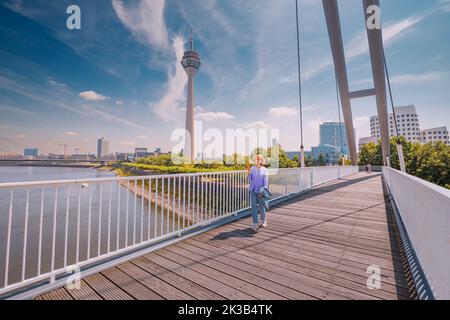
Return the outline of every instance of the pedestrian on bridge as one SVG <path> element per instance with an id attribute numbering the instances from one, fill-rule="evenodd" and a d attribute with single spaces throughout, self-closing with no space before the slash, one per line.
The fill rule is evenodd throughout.
<path id="1" fill-rule="evenodd" d="M 267 227 L 266 212 L 266 208 L 263 199 L 259 198 L 259 193 L 261 188 L 268 188 L 268 170 L 264 166 L 265 160 L 262 155 L 259 154 L 255 156 L 254 161 L 255 165 L 251 169 L 249 168 L 247 169 L 248 173 L 248 177 L 250 184 L 249 188 L 251 204 L 252 220 L 252 230 L 256 232 L 259 227 Z M 260 220 L 259 217 L 258 210 L 261 215 Z"/>

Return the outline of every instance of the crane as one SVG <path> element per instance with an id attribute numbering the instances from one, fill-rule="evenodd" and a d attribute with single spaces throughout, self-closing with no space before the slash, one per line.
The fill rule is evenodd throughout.
<path id="1" fill-rule="evenodd" d="M 62 144 L 58 144 L 58 146 L 63 147 L 64 147 L 64 159 L 68 158 L 67 157 L 67 147 L 78 147 L 78 145 L 74 145 Z"/>

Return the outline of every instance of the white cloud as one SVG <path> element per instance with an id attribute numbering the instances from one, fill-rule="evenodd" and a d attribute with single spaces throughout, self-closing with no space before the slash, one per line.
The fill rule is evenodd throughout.
<path id="1" fill-rule="evenodd" d="M 49 78 L 47 82 L 49 82 L 47 83 L 53 86 L 60 87 L 66 87 L 66 84 L 62 83 L 60 83 L 51 78 Z"/>
<path id="2" fill-rule="evenodd" d="M 234 119 L 234 116 L 228 113 L 224 112 L 204 112 L 196 114 L 196 118 L 197 120 L 208 121 L 212 121 L 227 120 Z"/>
<path id="3" fill-rule="evenodd" d="M 79 133 L 78 132 L 70 131 L 66 131 L 65 130 L 64 135 L 69 136 L 79 136 Z"/>
<path id="4" fill-rule="evenodd" d="M 268 112 L 269 116 L 274 117 L 296 117 L 298 113 L 298 109 L 291 107 L 272 107 Z"/>
<path id="5" fill-rule="evenodd" d="M 25 134 L 18 134 L 14 136 L 13 137 L 13 138 L 22 140 L 27 138 L 27 135 Z"/>
<path id="6" fill-rule="evenodd" d="M 138 5 L 133 7 L 125 6 L 125 2 L 120 0 L 113 0 L 112 5 L 117 15 L 123 24 L 141 41 L 146 44 L 150 43 L 155 48 L 165 50 L 169 49 L 168 33 L 164 18 L 165 0 L 142 0 L 138 1 Z"/>
<path id="7" fill-rule="evenodd" d="M 107 112 L 91 106 L 85 104 L 80 107 L 87 112 L 97 117 L 99 116 L 108 121 L 117 123 L 131 127 L 141 129 L 145 129 L 144 127 L 136 123 L 129 120 L 127 120 L 120 116 L 112 114 L 111 112 Z"/>
<path id="8" fill-rule="evenodd" d="M 136 137 L 139 139 L 145 139 L 148 137 L 145 135 L 140 135 Z"/>
<path id="9" fill-rule="evenodd" d="M 119 100 L 114 103 L 117 105 L 122 105 L 125 103 L 123 101 Z"/>
<path id="10" fill-rule="evenodd" d="M 30 117 L 34 115 L 32 112 L 19 108 L 11 106 L 2 105 L 1 107 L 0 105 L 0 111 L 8 112 L 13 113 L 20 115 L 30 116 Z"/>
<path id="11" fill-rule="evenodd" d="M 443 79 L 444 78 L 444 74 L 437 72 L 429 72 L 431 73 L 417 74 L 407 74 L 391 77 L 391 83 L 396 84 L 410 84 L 425 83 L 438 81 Z"/>
<path id="12" fill-rule="evenodd" d="M 178 35 L 173 41 L 173 50 L 175 51 L 174 68 L 168 72 L 168 81 L 166 85 L 166 91 L 162 99 L 156 103 L 152 103 L 150 104 L 156 114 L 162 119 L 166 121 L 173 121 L 177 122 L 180 121 L 179 114 L 180 116 L 181 103 L 184 99 L 185 88 L 188 80 L 184 70 L 181 65 L 180 62 L 184 53 L 184 39 Z"/>
<path id="13" fill-rule="evenodd" d="M 442 10 L 447 11 L 445 12 L 450 12 L 450 0 L 442 0 L 440 1 Z"/>
<path id="14" fill-rule="evenodd" d="M 243 124 L 244 128 L 261 129 L 269 129 L 273 126 L 263 121 L 256 121 L 254 122 L 247 122 Z"/>
<path id="15" fill-rule="evenodd" d="M 386 48 L 387 47 L 404 35 L 417 24 L 427 17 L 429 13 L 419 15 L 414 15 L 406 18 L 394 23 L 389 24 L 383 28 L 383 42 Z M 363 54 L 367 53 L 369 49 L 367 40 L 366 31 L 363 31 L 351 39 L 348 43 L 344 44 L 345 49 L 345 55 L 348 60 L 351 60 Z M 333 66 L 333 61 L 328 56 L 315 60 L 320 62 L 306 68 L 302 75 L 302 79 L 307 80 L 311 78 Z"/>
<path id="16" fill-rule="evenodd" d="M 103 101 L 109 98 L 107 97 L 95 92 L 96 91 L 85 91 L 80 93 L 79 92 L 79 96 L 87 100 L 94 101 Z"/>
<path id="17" fill-rule="evenodd" d="M 120 145 L 129 146 L 135 146 L 136 144 L 136 142 L 130 141 L 120 141 Z"/>

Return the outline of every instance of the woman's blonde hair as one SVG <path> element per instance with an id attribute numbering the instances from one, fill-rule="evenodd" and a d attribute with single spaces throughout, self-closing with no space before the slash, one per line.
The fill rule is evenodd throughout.
<path id="1" fill-rule="evenodd" d="M 256 165 L 256 162 L 259 158 L 261 161 L 263 166 L 265 163 L 265 159 L 261 154 L 257 154 L 254 158 L 253 160 Z"/>

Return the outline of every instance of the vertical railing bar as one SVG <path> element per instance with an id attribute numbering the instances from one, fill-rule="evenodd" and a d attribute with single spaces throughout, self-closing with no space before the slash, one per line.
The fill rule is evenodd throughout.
<path id="1" fill-rule="evenodd" d="M 7 241 L 6 248 L 5 269 L 5 273 L 4 284 L 5 288 L 8 285 L 9 271 L 10 247 L 11 237 L 12 222 L 13 204 L 14 195 L 14 191 L 15 190 L 11 189 L 10 194 L 10 202 L 9 211 L 8 222 Z"/>
<path id="2" fill-rule="evenodd" d="M 157 235 L 157 226 L 158 208 L 158 183 L 159 179 L 157 178 L 156 177 L 155 186 L 155 210 L 154 214 L 155 218 L 154 217 L 155 222 L 154 227 L 154 236 L 156 239 Z"/>
<path id="3" fill-rule="evenodd" d="M 215 209 L 216 191 L 216 178 L 215 180 L 216 174 L 214 174 L 216 173 L 212 174 L 212 182 L 213 180 L 212 189 L 212 209 L 211 207 L 212 213 L 212 218 L 215 218 Z"/>
<path id="4" fill-rule="evenodd" d="M 118 181 L 117 184 L 118 193 L 117 197 L 118 197 L 117 209 L 116 228 L 116 250 L 119 250 L 120 246 L 120 222 L 121 204 L 121 182 Z"/>
<path id="5" fill-rule="evenodd" d="M 186 176 L 183 176 L 183 216 L 182 229 L 186 228 L 185 227 L 186 215 Z"/>
<path id="6" fill-rule="evenodd" d="M 40 276 L 41 272 L 42 245 L 42 241 L 43 221 L 44 204 L 45 188 L 42 188 L 41 201 L 41 207 L 39 221 L 39 228 L 38 256 L 38 263 L 37 276 Z"/>
<path id="7" fill-rule="evenodd" d="M 89 200 L 88 219 L 88 237 L 87 242 L 88 240 L 87 247 L 87 257 L 88 261 L 90 259 L 91 243 L 91 228 L 92 210 L 92 187 L 89 187 Z"/>
<path id="8" fill-rule="evenodd" d="M 147 227 L 148 235 L 147 240 L 150 240 L 151 236 L 151 231 L 150 233 L 151 227 L 151 210 L 152 192 L 152 180 L 153 179 L 149 178 L 149 184 L 148 201 L 148 220 Z"/>
<path id="9" fill-rule="evenodd" d="M 141 236 L 140 241 L 143 242 L 143 234 L 144 216 L 144 202 L 145 190 L 145 186 L 144 179 L 142 179 L 141 184 L 142 182 L 141 190 L 142 194 L 141 195 Z"/>
<path id="10" fill-rule="evenodd" d="M 234 212 L 238 211 L 236 209 L 237 202 L 236 201 L 236 175 L 234 172 L 232 175 L 233 182 L 232 185 L 232 192 L 233 208 L 233 212 Z"/>
<path id="11" fill-rule="evenodd" d="M 203 223 L 204 219 L 204 193 L 204 176 L 202 173 L 201 178 L 201 180 L 200 189 L 201 187 L 200 196 L 201 203 L 200 208 L 200 218 Z"/>
<path id="12" fill-rule="evenodd" d="M 178 179 L 178 216 L 178 223 L 177 230 L 181 229 L 180 228 L 181 222 L 181 212 L 182 214 L 181 205 L 181 176 L 179 176 Z"/>
<path id="13" fill-rule="evenodd" d="M 136 242 L 136 226 L 137 208 L 137 177 L 134 181 L 134 206 L 133 223 L 133 246 Z"/>
<path id="14" fill-rule="evenodd" d="M 108 222 L 107 241 L 107 253 L 111 252 L 110 251 L 111 233 L 111 226 L 112 208 L 112 182 L 110 182 L 109 185 L 109 201 L 108 218 Z"/>
<path id="15" fill-rule="evenodd" d="M 98 232 L 98 242 L 97 255 L 100 256 L 101 250 L 101 237 L 102 219 L 102 211 L 103 193 L 103 185 L 104 184 L 100 183 L 100 187 L 99 204 L 99 213 Z"/>
<path id="16" fill-rule="evenodd" d="M 164 208 L 165 198 L 164 200 L 165 194 L 165 178 L 162 178 L 162 183 L 161 200 L 161 235 L 160 233 L 161 237 L 164 233 Z"/>
<path id="17" fill-rule="evenodd" d="M 129 229 L 129 207 L 130 189 L 130 180 L 127 180 L 127 198 L 126 203 L 127 201 L 126 212 L 125 231 L 125 247 L 128 247 L 129 239 L 128 235 Z"/>
<path id="18" fill-rule="evenodd" d="M 81 210 L 81 185 L 82 184 L 78 185 L 78 202 L 77 221 L 77 229 L 76 248 L 76 262 L 78 265 L 79 259 L 80 239 L 80 228 Z"/>
<path id="19" fill-rule="evenodd" d="M 52 255 L 51 268 L 51 272 L 53 272 L 55 268 L 55 256 L 56 236 L 56 223 L 57 211 L 58 187 L 56 187 L 55 190 L 55 194 L 54 213 L 53 221 L 52 248 Z"/>
<path id="20" fill-rule="evenodd" d="M 212 197 L 212 174 L 209 174 L 208 185 L 208 219 L 212 218 L 211 217 L 211 213 Z"/>
<path id="21" fill-rule="evenodd" d="M 226 183 L 227 195 L 227 208 L 226 213 L 230 213 L 231 212 L 230 203 L 230 174 L 228 173 L 227 172 L 226 177 L 227 185 Z"/>
<path id="22" fill-rule="evenodd" d="M 25 279 L 26 267 L 27 242 L 28 234 L 28 227 L 29 207 L 29 201 L 30 189 L 27 189 L 26 204 L 25 218 L 24 225 L 24 241 L 23 245 L 22 270 L 22 281 L 26 280 Z"/>
<path id="23" fill-rule="evenodd" d="M 64 250 L 64 267 L 68 266 L 67 265 L 68 251 L 68 222 L 70 207 L 70 185 L 67 185 L 66 207 L 65 223 L 65 227 Z"/>
<path id="24" fill-rule="evenodd" d="M 204 219 L 209 220 L 210 218 L 210 210 L 211 192 L 210 188 L 211 184 L 211 175 L 209 172 L 207 175 L 207 180 L 205 181 L 206 197 L 205 196 L 206 202 L 206 207 L 205 205 L 206 211 L 206 218 Z"/>
<path id="25" fill-rule="evenodd" d="M 216 184 L 217 188 L 216 193 L 216 216 L 220 216 L 220 202 L 221 204 L 220 197 L 220 186 L 219 181 L 222 179 L 218 178 L 222 175 L 220 173 L 216 175 Z"/>
<path id="26" fill-rule="evenodd" d="M 225 177 L 226 175 L 227 174 L 223 173 L 220 175 L 222 176 L 221 181 L 222 179 L 222 187 L 221 194 L 222 192 L 221 209 L 221 215 L 224 215 L 226 211 L 225 212 L 226 204 L 226 194 L 225 181 Z"/>
<path id="27" fill-rule="evenodd" d="M 176 207 L 175 209 L 176 201 L 176 179 L 174 176 L 173 181 L 173 194 L 172 201 L 173 199 L 172 212 L 172 232 L 175 231 L 175 217 Z"/>
<path id="28" fill-rule="evenodd" d="M 170 197 L 171 180 L 170 176 L 168 179 L 167 186 L 167 198 L 166 215 L 166 234 L 168 234 L 170 229 L 170 210 L 169 210 L 171 202 Z"/>
<path id="29" fill-rule="evenodd" d="M 242 189 L 241 186 L 241 174 L 239 171 L 237 174 L 237 203 L 238 201 L 237 209 L 240 210 L 242 205 L 241 194 Z"/>
<path id="30" fill-rule="evenodd" d="M 190 201 L 191 197 L 191 178 L 192 177 L 188 176 L 188 199 L 187 203 L 188 207 L 188 213 L 187 215 L 188 217 L 187 224 L 189 228 L 192 224 L 191 215 L 190 217 L 191 211 L 191 205 Z"/>

